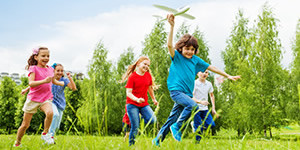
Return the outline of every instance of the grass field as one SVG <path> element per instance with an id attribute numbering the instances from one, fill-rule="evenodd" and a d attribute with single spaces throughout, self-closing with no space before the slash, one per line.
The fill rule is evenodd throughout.
<path id="1" fill-rule="evenodd" d="M 96 150 L 108 149 L 106 150 L 119 149 L 137 149 L 141 150 L 148 149 L 160 149 L 164 150 L 183 149 L 189 150 L 198 149 L 214 149 L 218 150 L 239 149 L 237 150 L 244 149 L 246 150 L 251 149 L 259 149 L 257 150 L 266 149 L 295 150 L 300 149 L 300 128 L 298 125 L 274 131 L 274 137 L 271 139 L 266 139 L 260 136 L 251 135 L 247 134 L 243 137 L 237 138 L 235 132 L 227 130 L 222 130 L 218 132 L 218 136 L 210 136 L 203 139 L 200 144 L 195 144 L 192 136 L 188 136 L 184 138 L 182 142 L 177 142 L 170 136 L 162 143 L 160 147 L 153 146 L 151 142 L 152 138 L 143 136 L 139 136 L 135 145 L 130 147 L 128 145 L 128 141 L 124 142 L 123 137 L 119 136 L 76 136 L 60 135 L 56 137 L 56 145 L 44 145 L 39 135 L 25 135 L 22 141 L 22 148 L 12 148 L 16 135 L 0 135 L 0 149 L 17 149 L 40 150 L 38 149 L 55 150 L 70 149 L 81 150 Z"/>

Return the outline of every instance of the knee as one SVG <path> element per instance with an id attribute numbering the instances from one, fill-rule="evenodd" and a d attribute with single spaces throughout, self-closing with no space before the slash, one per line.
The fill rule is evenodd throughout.
<path id="1" fill-rule="evenodd" d="M 29 128 L 30 124 L 28 123 L 23 123 L 25 122 L 22 123 L 20 128 L 23 129 L 27 130 Z"/>
<path id="2" fill-rule="evenodd" d="M 46 112 L 45 113 L 46 117 L 51 117 L 52 119 L 53 115 L 53 111 L 48 111 Z"/>

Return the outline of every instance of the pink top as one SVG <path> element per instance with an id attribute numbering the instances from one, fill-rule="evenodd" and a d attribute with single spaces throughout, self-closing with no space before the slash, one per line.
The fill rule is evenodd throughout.
<path id="1" fill-rule="evenodd" d="M 32 101 L 39 102 L 41 103 L 47 100 L 52 100 L 53 96 L 51 90 L 51 88 L 52 82 L 48 83 L 45 83 L 35 87 L 30 87 L 30 91 L 27 96 L 27 100 L 28 99 Z M 53 77 L 54 75 L 54 69 L 51 67 L 47 66 L 46 68 L 42 68 L 35 65 L 29 67 L 29 72 L 28 76 L 30 76 L 31 73 L 35 73 L 35 80 L 33 81 L 37 81 L 45 79 L 47 77 Z"/>

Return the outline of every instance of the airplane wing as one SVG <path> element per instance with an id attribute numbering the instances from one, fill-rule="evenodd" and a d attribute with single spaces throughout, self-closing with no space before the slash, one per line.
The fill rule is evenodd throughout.
<path id="1" fill-rule="evenodd" d="M 195 17 L 191 15 L 187 14 L 183 13 L 185 14 L 181 14 L 181 16 L 186 17 L 184 18 L 193 19 L 191 20 L 195 19 Z"/>
<path id="2" fill-rule="evenodd" d="M 176 13 L 177 13 L 179 12 L 175 9 L 170 8 L 165 6 L 159 5 L 154 4 L 153 6 L 158 8 L 164 10 L 171 12 L 175 14 Z"/>

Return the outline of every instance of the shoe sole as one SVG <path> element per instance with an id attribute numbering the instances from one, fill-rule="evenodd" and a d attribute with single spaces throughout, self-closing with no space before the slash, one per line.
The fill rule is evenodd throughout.
<path id="1" fill-rule="evenodd" d="M 171 127 L 170 125 L 170 130 L 172 134 L 172 136 L 176 141 L 180 142 L 180 141 L 176 139 L 173 132 L 171 128 Z"/>

